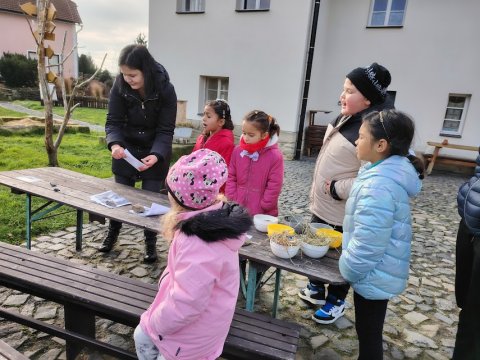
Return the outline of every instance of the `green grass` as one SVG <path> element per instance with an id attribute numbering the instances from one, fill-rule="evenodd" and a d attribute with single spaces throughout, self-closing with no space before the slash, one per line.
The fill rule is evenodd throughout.
<path id="1" fill-rule="evenodd" d="M 60 167 L 101 178 L 111 177 L 111 155 L 104 144 L 100 142 L 98 134 L 72 133 L 74 134 L 66 134 L 59 149 L 58 156 Z M 0 136 L 0 171 L 4 171 L 48 166 L 48 159 L 45 149 L 43 135 L 14 135 Z M 10 188 L 0 185 L 0 240 L 14 244 L 20 244 L 25 241 L 25 195 L 18 195 L 10 193 Z M 54 232 L 76 224 L 76 212 L 72 212 L 34 222 L 32 228 L 32 236 L 34 237 Z M 172 162 L 182 155 L 191 152 L 192 146 L 182 146 L 174 145 L 174 154 L 172 158 Z M 36 209 L 46 202 L 40 198 L 33 197 L 32 209 Z M 63 213 L 67 208 L 61 208 L 48 215 Z M 86 214 L 83 222 L 87 222 Z"/>
<path id="2" fill-rule="evenodd" d="M 0 107 L 0 117 L 23 117 L 27 115 L 27 114 L 10 110 Z"/>
<path id="3" fill-rule="evenodd" d="M 72 117 L 74 119 L 83 121 L 91 124 L 98 125 L 105 125 L 107 110 L 105 109 L 101 109 L 85 108 L 77 107 L 74 111 Z M 32 110 L 43 111 L 44 109 L 39 101 L 19 100 L 13 102 L 28 108 Z M 53 112 L 55 114 L 63 117 L 65 113 L 63 107 L 54 107 Z"/>

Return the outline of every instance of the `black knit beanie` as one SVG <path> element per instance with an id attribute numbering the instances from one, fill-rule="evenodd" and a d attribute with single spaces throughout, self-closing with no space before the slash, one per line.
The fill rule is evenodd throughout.
<path id="1" fill-rule="evenodd" d="M 355 85 L 355 86 L 371 103 L 371 105 L 380 104 L 386 99 L 387 89 L 391 81 L 391 76 L 389 71 L 384 67 L 376 62 L 365 68 L 359 67 L 353 70 L 345 76 Z"/>

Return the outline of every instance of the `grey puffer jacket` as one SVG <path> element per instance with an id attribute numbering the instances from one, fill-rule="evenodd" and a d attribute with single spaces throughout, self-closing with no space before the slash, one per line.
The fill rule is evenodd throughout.
<path id="1" fill-rule="evenodd" d="M 460 187 L 457 195 L 458 211 L 460 215 L 471 232 L 475 235 L 480 235 L 480 147 L 479 150 L 479 155 L 476 160 L 476 164 L 474 176 Z"/>
<path id="2" fill-rule="evenodd" d="M 157 68 L 154 74 L 154 92 L 146 94 L 145 99 L 141 99 L 137 91 L 132 90 L 128 85 L 122 85 L 121 74 L 117 76 L 109 97 L 108 111 L 105 129 L 107 138 L 107 145 L 110 150 L 115 143 L 128 150 L 139 160 L 151 154 L 157 155 L 158 162 L 148 170 L 139 172 L 123 159 L 112 159 L 112 170 L 114 174 L 129 177 L 136 177 L 144 179 L 164 180 L 167 174 L 172 151 L 172 144 L 176 118 L 177 102 L 176 94 L 173 86 L 170 82 L 169 76 L 166 70 L 161 64 L 157 63 Z"/>

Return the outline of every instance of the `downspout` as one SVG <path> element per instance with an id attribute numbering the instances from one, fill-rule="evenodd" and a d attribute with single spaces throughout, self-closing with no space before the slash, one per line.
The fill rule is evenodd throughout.
<path id="1" fill-rule="evenodd" d="M 299 124 L 297 135 L 296 146 L 295 151 L 294 160 L 299 160 L 301 155 L 301 151 L 303 138 L 304 128 L 304 124 L 306 113 L 306 109 L 308 98 L 309 89 L 312 65 L 313 61 L 315 44 L 318 20 L 319 14 L 320 4 L 320 0 L 314 0 L 314 4 L 313 15 L 310 32 L 310 37 L 309 48 L 307 57 L 306 62 L 306 68 L 304 82 L 304 86 L 302 96 L 302 100 Z"/>

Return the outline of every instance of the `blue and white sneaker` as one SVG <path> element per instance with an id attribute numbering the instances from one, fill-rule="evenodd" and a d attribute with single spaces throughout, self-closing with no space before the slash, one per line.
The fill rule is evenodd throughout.
<path id="1" fill-rule="evenodd" d="M 336 300 L 334 304 L 328 300 L 323 307 L 318 310 L 312 315 L 312 319 L 318 323 L 323 324 L 330 324 L 335 322 L 339 318 L 344 315 L 345 311 L 345 301 L 341 300 Z"/>
<path id="2" fill-rule="evenodd" d="M 309 282 L 306 288 L 302 289 L 298 292 L 298 296 L 302 299 L 309 302 L 314 305 L 321 305 L 325 304 L 325 290 L 323 286 L 322 287 L 318 287 L 314 285 Z"/>

